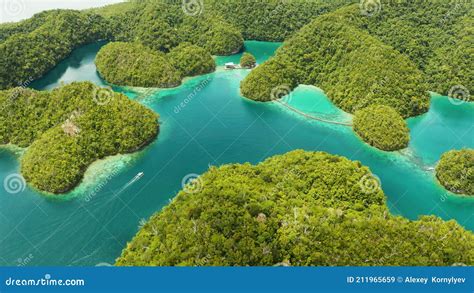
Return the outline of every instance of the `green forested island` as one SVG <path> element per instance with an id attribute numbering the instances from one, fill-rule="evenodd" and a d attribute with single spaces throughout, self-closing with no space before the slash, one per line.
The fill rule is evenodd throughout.
<path id="1" fill-rule="evenodd" d="M 113 42 L 106 45 L 98 52 L 96 59 L 97 70 L 105 80 L 112 84 L 125 86 L 148 87 L 160 87 L 162 88 L 178 86 L 181 82 L 181 73 L 173 66 L 164 53 L 157 51 L 138 43 Z"/>
<path id="2" fill-rule="evenodd" d="M 149 87 L 167 88 L 179 86 L 183 77 L 192 76 L 209 73 L 215 70 L 215 63 L 212 57 L 205 49 L 189 43 L 184 43 L 174 48 L 167 54 L 164 53 L 138 43 L 113 42 L 104 46 L 98 53 L 96 59 L 97 70 L 105 80 L 113 84 L 124 86 Z"/>
<path id="3" fill-rule="evenodd" d="M 96 62 L 97 70 L 104 79 L 110 83 L 125 86 L 150 87 L 162 87 L 162 88 L 178 86 L 181 82 L 181 73 L 173 66 L 164 53 L 157 51 L 138 43 L 132 43 L 114 42 L 106 45 L 97 53 Z"/>
<path id="4" fill-rule="evenodd" d="M 189 42 L 204 48 L 213 55 L 228 55 L 241 50 L 244 38 L 271 41 L 283 41 L 287 36 L 300 28 L 314 17 L 346 4 L 345 2 L 328 3 L 324 0 L 311 2 L 297 1 L 290 3 L 269 0 L 248 3 L 244 1 L 227 2 L 223 3 L 217 0 L 208 0 L 205 7 L 197 17 L 183 13 L 182 2 L 166 1 L 133 1 L 82 12 L 71 10 L 55 10 L 42 12 L 29 19 L 16 23 L 0 25 L 0 89 L 12 87 L 40 77 L 79 46 L 99 40 L 130 42 L 139 42 L 157 51 L 162 51 L 166 53 L 183 42 Z"/>
<path id="5" fill-rule="evenodd" d="M 370 265 L 433 265 L 474 264 L 474 235 L 464 230 L 454 221 L 445 222 L 435 217 L 423 217 L 419 220 L 413 221 L 390 215 L 385 203 L 385 197 L 379 186 L 365 183 L 374 179 L 367 167 L 342 157 L 320 152 L 313 153 L 299 150 L 282 155 L 272 157 L 257 165 L 243 164 L 231 164 L 211 169 L 199 178 L 201 189 L 191 195 L 182 190 L 173 201 L 159 213 L 153 216 L 128 245 L 116 263 L 122 266 L 230 266 L 287 265 L 298 266 L 317 265 L 321 266 Z"/>
<path id="6" fill-rule="evenodd" d="M 368 17 L 361 13 L 361 7 L 356 4 L 343 7 L 318 17 L 286 40 L 275 56 L 257 68 L 241 84 L 241 92 L 244 97 L 259 101 L 270 101 L 272 90 L 282 85 L 292 89 L 301 84 L 315 85 L 323 89 L 334 103 L 345 111 L 352 113 L 372 105 L 384 105 L 392 107 L 404 118 L 416 116 L 429 110 L 429 90 L 434 91 L 467 101 L 472 100 L 474 52 L 472 44 L 474 43 L 472 10 L 467 3 L 457 3 L 453 10 L 451 3 L 437 2 L 433 3 L 423 2 L 406 3 L 389 2 L 383 4 L 383 12 Z M 380 148 L 385 150 L 400 148 L 407 143 L 403 139 L 400 146 Z M 382 141 L 373 146 L 384 145 Z M 392 131 L 387 128 L 384 132 Z"/>
<path id="7" fill-rule="evenodd" d="M 252 54 L 245 52 L 242 56 L 240 60 L 240 66 L 243 68 L 252 68 L 256 66 L 256 60 L 254 56 Z"/>
<path id="8" fill-rule="evenodd" d="M 436 176 L 441 184 L 447 189 L 455 193 L 470 195 L 474 195 L 474 149 L 464 149 L 462 150 L 453 150 L 443 154 L 436 168 Z"/>
<path id="9" fill-rule="evenodd" d="M 215 62 L 211 55 L 207 50 L 196 45 L 192 45 L 191 43 L 181 43 L 180 45 L 172 49 L 168 56 L 169 56 L 171 64 L 178 70 L 183 77 L 188 77 L 200 75 L 209 73 L 214 71 L 216 67 Z"/>
<path id="10" fill-rule="evenodd" d="M 196 1 L 194 7 L 172 0 L 132 0 L 123 3 L 81 11 L 71 10 L 47 10 L 21 22 L 0 24 L 0 145 L 14 145 L 24 148 L 19 164 L 9 162 L 8 170 L 34 188 L 23 187 L 26 202 L 41 192 L 64 195 L 77 186 L 92 163 L 108 156 L 138 151 L 154 140 L 160 131 L 158 110 L 165 117 L 169 138 L 143 154 L 143 160 L 127 169 L 128 182 L 117 176 L 94 190 L 106 201 L 83 202 L 83 208 L 70 220 L 47 199 L 31 207 L 46 205 L 52 215 L 42 233 L 35 235 L 50 250 L 65 244 L 60 237 L 48 239 L 53 227 L 76 232 L 89 242 L 80 252 L 72 248 L 55 258 L 80 264 L 103 257 L 108 261 L 119 254 L 113 233 L 95 233 L 96 225 L 76 225 L 91 216 L 101 225 L 101 232 L 120 223 L 119 242 L 136 232 L 137 214 L 148 216 L 152 207 L 155 211 L 183 185 L 175 198 L 145 223 L 116 260 L 116 266 L 385 266 L 399 265 L 422 266 L 474 265 L 474 238 L 468 207 L 456 201 L 472 198 L 454 197 L 445 203 L 437 200 L 449 193 L 439 187 L 438 182 L 454 194 L 474 195 L 474 151 L 470 149 L 447 151 L 441 158 L 433 174 L 415 177 L 412 168 L 418 168 L 410 154 L 416 154 L 419 136 L 406 153 L 382 154 L 375 149 L 363 147 L 350 131 L 330 132 L 335 129 L 316 123 L 301 123 L 271 106 L 240 100 L 241 96 L 261 103 L 274 100 L 275 89 L 293 90 L 300 84 L 319 86 L 336 106 L 352 115 L 353 130 L 364 142 L 385 152 L 407 148 L 411 134 L 405 119 L 430 111 L 430 91 L 451 96 L 451 106 L 473 100 L 474 14 L 471 3 L 459 1 L 382 1 L 378 11 L 364 12 L 360 1 L 294 0 L 223 1 L 215 0 Z M 184 78 L 216 71 L 215 55 L 231 55 L 242 52 L 240 67 L 251 69 L 233 73 L 219 72 L 176 89 L 155 91 L 160 98 L 143 100 L 150 109 L 122 94 L 84 81 L 63 85 L 65 73 L 47 86 L 30 84 L 42 77 L 68 56 L 66 67 L 76 69 L 76 49 L 92 43 L 94 47 L 95 64 L 101 79 L 93 72 L 95 82 L 113 84 L 115 89 L 129 93 L 125 86 L 169 88 L 179 86 Z M 391 196 L 389 204 L 411 219 L 420 214 L 449 215 L 449 222 L 435 216 L 422 216 L 414 221 L 391 214 L 381 183 L 387 195 L 399 197 L 401 183 L 414 207 L 396 206 Z M 381 176 L 381 180 L 360 162 L 327 153 L 298 150 L 268 158 L 264 162 L 210 166 L 205 156 L 221 155 L 214 162 L 255 162 L 274 154 L 281 154 L 296 146 L 315 150 L 322 149 L 360 160 Z M 119 195 L 144 194 L 136 201 L 139 212 L 128 215 L 117 209 L 113 198 L 130 204 Z M 324 100 L 313 113 L 335 117 L 347 117 Z M 276 44 L 262 44 L 256 49 L 243 40 L 284 42 L 282 46 L 266 61 Z M 182 173 L 205 171 L 208 163 L 210 169 L 186 186 Z M 464 132 L 467 117 L 448 121 Z M 9 253 L 19 242 L 15 235 L 5 241 Z M 180 156 L 189 146 L 204 157 Z M 381 156 L 396 160 L 403 157 L 403 164 L 380 163 Z M 426 121 L 410 127 L 415 135 Z M 121 222 L 110 223 L 108 218 L 113 212 Z M 330 120 L 342 128 L 352 123 Z M 29 88 L 48 88 L 62 84 L 49 92 Z M 23 226 L 33 227 L 34 215 Z M 458 107 L 464 115 L 472 108 Z M 234 56 L 216 60 L 237 60 Z M 126 189 L 137 182 L 137 189 Z M 23 221 L 24 215 L 11 221 Z"/>
<path id="11" fill-rule="evenodd" d="M 70 54 L 72 50 L 82 45 L 106 38 L 107 34 L 104 30 L 104 18 L 99 15 L 71 10 L 54 10 L 41 13 L 31 19 L 11 25 L 0 25 L 0 89 L 5 89 L 22 85 L 40 77 L 54 67 L 63 59 Z"/>
<path id="12" fill-rule="evenodd" d="M 18 23 L 0 25 L 0 88 L 13 87 L 32 78 L 36 79 L 49 70 L 74 49 L 86 43 L 104 39 L 112 41 L 139 42 L 158 51 L 168 52 L 183 42 L 190 42 L 206 49 L 212 54 L 225 55 L 239 51 L 242 47 L 244 38 L 269 41 L 283 41 L 318 16 L 324 14 L 330 29 L 326 34 L 326 38 L 336 30 L 350 31 L 357 37 L 337 36 L 344 45 L 327 44 L 327 50 L 343 54 L 353 50 L 344 50 L 358 45 L 357 38 L 366 39 L 372 46 L 367 46 L 367 52 L 361 50 L 351 53 L 357 61 L 370 56 L 370 62 L 379 62 L 381 58 L 367 53 L 376 54 L 379 47 L 387 44 L 404 56 L 397 56 L 389 49 L 384 56 L 395 60 L 384 60 L 378 67 L 380 80 L 376 80 L 376 72 L 366 81 L 356 80 L 364 85 L 371 84 L 373 94 L 397 94 L 395 77 L 399 77 L 403 67 L 414 71 L 406 88 L 416 91 L 397 96 L 385 104 L 401 104 L 396 109 L 405 117 L 424 112 L 427 108 L 426 94 L 422 84 L 418 85 L 420 75 L 410 67 L 414 65 L 424 72 L 430 89 L 446 95 L 453 85 L 462 85 L 472 93 L 474 53 L 472 47 L 473 13 L 468 3 L 460 2 L 453 8 L 450 2 L 437 1 L 433 3 L 424 2 L 406 3 L 389 2 L 383 4 L 383 12 L 368 17 L 361 14 L 359 5 L 344 1 L 289 1 L 285 2 L 266 0 L 249 2 L 244 1 L 226 2 L 208 0 L 197 18 L 184 14 L 180 3 L 169 1 L 133 1 L 82 12 L 70 10 L 56 10 L 39 13 L 32 18 Z M 299 33 L 295 41 L 290 38 L 287 52 L 270 63 L 277 67 L 288 62 L 293 65 L 299 59 L 298 67 L 308 68 L 324 56 L 323 52 L 312 52 L 311 46 L 304 52 L 291 49 L 299 41 L 320 41 L 324 44 L 324 36 L 310 40 L 308 35 L 312 29 L 321 29 L 323 24 L 314 24 Z M 282 80 L 290 85 L 294 82 L 313 82 L 327 90 L 323 83 L 334 82 L 330 80 L 317 80 L 314 74 L 305 81 L 295 71 Z M 369 92 L 363 101 L 355 103 L 351 97 L 345 102 L 340 101 L 338 105 L 348 110 L 358 106 L 363 106 L 374 99 Z M 266 94 L 266 84 L 249 96 L 262 100 L 262 91 Z M 347 69 L 354 74 L 369 64 L 354 64 L 355 70 Z M 340 90 L 334 89 L 331 98 L 337 101 Z M 374 80 L 388 85 L 386 90 L 374 84 Z M 311 59 L 301 59 L 301 54 L 312 54 Z M 413 64 L 407 64 L 404 55 L 408 57 Z M 283 56 L 288 54 L 294 59 L 289 59 Z M 343 69 L 334 75 L 344 73 Z M 412 94 L 414 98 L 404 98 Z M 383 66 L 391 67 L 384 71 Z M 277 82 L 281 77 L 272 79 Z"/>
<path id="13" fill-rule="evenodd" d="M 119 5 L 116 10 L 114 5 L 110 8 L 100 9 L 83 12 L 71 10 L 56 10 L 44 12 L 36 15 L 32 18 L 15 24 L 0 25 L 0 89 L 11 88 L 23 84 L 31 79 L 37 79 L 50 70 L 76 48 L 85 44 L 100 40 L 131 42 L 138 42 L 157 51 L 168 52 L 173 48 L 184 42 L 190 42 L 206 49 L 209 53 L 217 55 L 227 55 L 240 51 L 243 45 L 243 39 L 240 31 L 221 16 L 216 14 L 206 14 L 201 17 L 191 17 L 182 12 L 181 3 L 170 4 L 162 1 L 135 1 Z"/>
<path id="14" fill-rule="evenodd" d="M 462 86 L 463 88 L 467 89 L 467 93 L 462 93 L 462 99 L 466 101 L 474 101 L 474 97 L 473 93 L 474 89 L 474 13 L 473 9 L 468 9 L 466 15 L 461 17 L 449 31 L 456 36 L 447 40 L 434 49 L 433 56 L 426 66 L 426 71 L 429 79 L 430 89 L 439 93 L 447 94 L 451 94 L 448 89 L 452 89 L 454 85 Z"/>
<path id="15" fill-rule="evenodd" d="M 389 106 L 381 105 L 372 105 L 355 112 L 353 123 L 353 129 L 362 139 L 371 145 L 386 151 L 392 151 L 402 149 L 408 146 L 409 138 L 409 129 L 406 123 L 398 112 Z"/>
<path id="16" fill-rule="evenodd" d="M 52 193 L 64 193 L 72 189 L 80 182 L 87 167 L 93 162 L 106 156 L 137 151 L 155 138 L 158 133 L 158 116 L 152 111 L 120 94 L 108 89 L 98 87 L 88 82 L 72 84 L 55 89 L 50 92 L 22 88 L 0 91 L 0 127 L 0 144 L 11 144 L 28 148 L 21 159 L 21 172 L 28 183 L 40 190 Z"/>
<path id="17" fill-rule="evenodd" d="M 394 108 L 405 117 L 413 116 L 427 111 L 429 106 L 429 97 L 422 73 L 409 59 L 364 31 L 358 29 L 340 20 L 336 15 L 328 14 L 317 18 L 291 38 L 284 43 L 275 56 L 254 70 L 241 84 L 241 91 L 244 96 L 259 101 L 267 101 L 271 99 L 271 92 L 273 88 L 283 84 L 288 85 L 292 90 L 299 84 L 306 84 L 315 85 L 326 91 L 329 98 L 338 106 L 344 110 L 352 113 L 359 109 L 375 104 L 389 105 Z"/>

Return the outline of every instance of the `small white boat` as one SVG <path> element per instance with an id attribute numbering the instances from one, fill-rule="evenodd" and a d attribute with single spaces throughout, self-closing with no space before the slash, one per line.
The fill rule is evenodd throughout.
<path id="1" fill-rule="evenodd" d="M 144 172 L 139 172 L 134 178 L 133 180 L 137 180 L 144 176 Z"/>

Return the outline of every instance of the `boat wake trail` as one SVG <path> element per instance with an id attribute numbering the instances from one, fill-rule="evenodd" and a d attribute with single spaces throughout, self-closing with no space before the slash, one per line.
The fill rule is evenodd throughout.
<path id="1" fill-rule="evenodd" d="M 138 181 L 144 176 L 144 172 L 139 172 L 135 177 L 128 182 L 120 189 L 116 195 L 118 195 L 124 191 L 126 189 Z"/>

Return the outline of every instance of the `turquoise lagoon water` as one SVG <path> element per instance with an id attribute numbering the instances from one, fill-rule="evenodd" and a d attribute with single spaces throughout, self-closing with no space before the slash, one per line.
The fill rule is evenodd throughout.
<path id="1" fill-rule="evenodd" d="M 203 173 L 212 165 L 249 162 L 257 163 L 270 156 L 298 149 L 325 151 L 361 161 L 379 177 L 392 213 L 413 219 L 423 215 L 437 215 L 445 219 L 454 219 L 468 229 L 474 230 L 474 199 L 451 194 L 438 185 L 431 169 L 444 151 L 455 148 L 474 147 L 474 104 L 452 105 L 446 97 L 433 97 L 431 110 L 427 114 L 409 120 L 412 139 L 408 149 L 393 153 L 382 152 L 364 144 L 355 136 L 350 127 L 334 125 L 310 120 L 276 103 L 258 103 L 242 98 L 239 94 L 239 83 L 248 74 L 248 70 L 227 71 L 219 69 L 216 73 L 189 79 L 179 88 L 164 90 L 148 95 L 137 94 L 129 89 L 119 89 L 160 114 L 161 131 L 158 139 L 143 151 L 137 154 L 113 157 L 94 164 L 87 172 L 84 182 L 67 196 L 58 197 L 42 195 L 28 188 L 17 194 L 10 194 L 0 187 L 0 265 L 106 265 L 112 263 L 145 220 L 168 203 L 181 188 L 182 180 L 186 175 Z M 79 49 L 41 80 L 31 85 L 36 88 L 49 89 L 62 83 L 77 80 L 90 80 L 100 85 L 105 85 L 96 72 L 93 64 L 94 56 L 102 44 L 93 44 Z M 294 107 L 304 112 L 339 121 L 351 121 L 351 116 L 335 107 L 318 88 L 301 85 L 285 100 Z M 18 171 L 19 166 L 15 151 L 4 149 L 0 154 L 0 179 Z M 246 41 L 246 50 L 255 54 L 259 63 L 270 57 L 279 44 Z M 218 57 L 218 64 L 238 60 L 238 56 Z M 144 177 L 134 180 L 138 172 L 144 172 Z"/>

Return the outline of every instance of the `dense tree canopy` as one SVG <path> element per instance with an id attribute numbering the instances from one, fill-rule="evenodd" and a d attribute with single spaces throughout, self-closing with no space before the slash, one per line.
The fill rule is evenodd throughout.
<path id="1" fill-rule="evenodd" d="M 453 86 L 460 85 L 473 92 L 474 60 L 474 12 L 472 4 L 468 1 L 385 1 L 381 11 L 370 17 L 363 17 L 360 13 L 360 8 L 355 5 L 340 10 L 345 13 L 344 20 L 366 31 L 410 58 L 427 76 L 430 90 L 447 95 Z"/>
<path id="2" fill-rule="evenodd" d="M 0 89 L 11 88 L 40 77 L 79 46 L 100 40 L 114 41 L 102 49 L 97 57 L 97 68 L 105 79 L 115 84 L 151 87 L 172 87 L 180 84 L 183 77 L 212 72 L 216 66 L 210 54 L 226 55 L 241 51 L 244 39 L 286 41 L 275 57 L 255 69 L 241 84 L 242 95 L 256 100 L 269 101 L 274 88 L 284 86 L 292 89 L 301 84 L 321 86 L 335 104 L 354 115 L 354 129 L 363 140 L 380 149 L 394 150 L 406 147 L 410 134 L 403 118 L 425 113 L 429 106 L 427 89 L 447 94 L 454 85 L 473 93 L 474 31 L 473 10 L 469 3 L 446 1 L 384 1 L 382 12 L 368 17 L 363 15 L 359 6 L 343 1 L 281 1 L 277 0 L 233 1 L 206 0 L 204 8 L 194 16 L 183 12 L 180 1 L 134 1 L 86 11 L 58 10 L 39 13 L 30 19 L 12 24 L 0 24 Z M 413 221 L 390 215 L 377 179 L 361 163 L 328 154 L 295 151 L 285 155 L 273 157 L 258 165 L 236 164 L 212 168 L 198 179 L 199 191 L 190 195 L 183 189 L 169 206 L 151 218 L 130 243 L 117 261 L 118 265 L 450 265 L 457 263 L 474 265 L 474 236 L 453 221 L 445 222 L 435 217 L 426 217 Z M 90 163 L 106 156 L 136 151 L 155 138 L 158 132 L 157 115 L 123 95 L 85 83 L 75 83 L 47 92 L 16 88 L 0 92 L 0 144 L 13 144 L 28 148 L 21 159 L 21 171 L 28 183 L 42 191 L 64 193 L 77 186 Z M 474 158 L 473 149 L 444 153 L 436 169 L 436 177 L 449 191 L 474 195 Z M 245 55 L 243 64 L 250 64 L 251 58 Z M 463 97 L 472 100 L 472 94 Z"/>
<path id="3" fill-rule="evenodd" d="M 207 50 L 198 46 L 187 43 L 183 43 L 173 49 L 168 55 L 170 61 L 173 65 L 180 73 L 183 77 L 199 75 L 209 73 L 214 71 L 216 67 L 215 61 Z"/>
<path id="4" fill-rule="evenodd" d="M 238 53 L 243 48 L 243 44 L 244 40 L 239 30 L 231 25 L 228 24 L 222 21 L 213 21 L 214 25 L 201 34 L 198 40 L 198 44 L 203 47 L 209 50 L 212 54 L 217 55 L 229 55 Z M 188 41 L 191 39 L 187 39 Z"/>
<path id="5" fill-rule="evenodd" d="M 189 43 L 183 43 L 179 46 L 172 49 L 170 53 L 166 54 L 160 51 L 157 51 L 138 43 L 113 42 L 108 44 L 101 48 L 96 57 L 97 70 L 105 80 L 113 84 L 125 86 L 169 88 L 179 86 L 183 77 L 208 73 L 215 70 L 215 62 L 211 55 L 204 49 Z"/>
<path id="6" fill-rule="evenodd" d="M 241 91 L 244 96 L 256 100 L 269 100 L 272 89 L 278 86 L 285 85 L 293 89 L 299 84 L 308 84 L 315 85 L 324 89 L 331 100 L 344 110 L 352 113 L 359 109 L 375 104 L 384 104 L 394 108 L 405 117 L 416 115 L 427 111 L 429 104 L 427 89 L 422 72 L 406 57 L 365 32 L 341 21 L 334 14 L 329 14 L 317 18 L 284 43 L 275 56 L 250 73 L 241 84 Z"/>
<path id="7" fill-rule="evenodd" d="M 471 14 L 462 18 L 456 26 L 456 37 L 442 44 L 437 48 L 435 48 L 433 57 L 429 61 L 426 71 L 430 81 L 430 87 L 432 90 L 442 94 L 449 95 L 456 98 L 455 92 L 457 87 L 465 90 L 458 96 L 465 101 L 474 101 L 474 66 L 474 11 L 470 10 Z"/>
<path id="8" fill-rule="evenodd" d="M 195 16 L 187 15 L 183 10 L 181 3 L 162 1 L 138 1 L 124 10 L 122 8 L 119 13 L 110 16 L 110 9 L 105 9 L 110 25 L 111 37 L 117 40 L 131 42 L 139 42 L 156 50 L 168 52 L 174 47 L 183 42 L 189 42 L 200 46 L 207 49 L 211 54 L 218 55 L 228 55 L 239 51 L 243 45 L 243 39 L 240 30 L 230 23 L 226 21 L 224 17 L 214 14 L 204 13 L 207 9 Z M 100 9 L 96 12 L 101 13 Z"/>
<path id="9" fill-rule="evenodd" d="M 44 24 L 49 18 L 53 17 L 57 17 L 62 14 L 62 10 L 51 10 L 45 11 L 39 13 L 28 19 L 15 23 L 4 23 L 0 24 L 0 44 L 4 41 L 9 37 L 16 34 L 23 33 L 27 33 L 31 32 L 36 29 L 40 26 Z"/>
<path id="10" fill-rule="evenodd" d="M 29 184 L 43 191 L 54 193 L 65 193 L 78 184 L 88 166 L 93 162 L 106 156 L 136 151 L 155 138 L 158 132 L 158 116 L 152 111 L 120 94 L 96 86 L 87 82 L 69 84 L 50 92 L 19 88 L 0 91 L 0 123 L 0 144 L 13 144 L 28 148 L 21 160 L 21 173 Z"/>
<path id="11" fill-rule="evenodd" d="M 444 187 L 452 192 L 461 194 L 474 195 L 474 149 L 464 149 L 462 150 L 453 150 L 443 154 L 436 168 L 436 175 L 439 181 Z"/>
<path id="12" fill-rule="evenodd" d="M 246 52 L 244 52 L 240 60 L 240 66 L 243 68 L 252 68 L 256 66 L 256 61 L 255 57 L 251 54 Z"/>
<path id="13" fill-rule="evenodd" d="M 447 95 L 454 86 L 464 90 L 464 94 L 454 96 L 466 100 L 474 98 L 468 93 L 473 92 L 474 39 L 473 8 L 467 3 L 443 1 L 431 2 L 393 2 L 383 3 L 381 11 L 369 17 L 362 14 L 360 5 L 351 5 L 343 7 L 319 17 L 286 42 L 275 58 L 271 59 L 258 70 L 254 71 L 242 84 L 242 93 L 249 98 L 262 101 L 267 100 L 273 87 L 280 85 L 275 82 L 282 82 L 293 88 L 299 83 L 314 84 L 324 89 L 335 103 L 345 110 L 351 112 L 371 104 L 385 104 L 393 107 L 405 117 L 416 115 L 425 112 L 428 106 L 426 95 L 427 89 Z M 294 67 L 297 72 L 287 73 L 289 67 Z M 398 85 L 403 83 L 404 89 Z"/>
<path id="14" fill-rule="evenodd" d="M 336 105 L 346 111 L 353 113 L 360 109 L 366 109 L 361 112 L 354 128 L 363 139 L 376 147 L 386 150 L 393 150 L 406 147 L 409 138 L 406 123 L 398 116 L 397 112 L 405 118 L 424 113 L 429 109 L 428 89 L 468 101 L 473 99 L 471 94 L 473 82 L 474 55 L 473 12 L 472 7 L 465 3 L 458 3 L 453 7 L 454 3 L 400 2 L 384 3 L 383 10 L 368 17 L 362 13 L 360 5 L 349 5 L 318 17 L 284 42 L 276 55 L 253 71 L 241 82 L 241 92 L 243 96 L 259 101 L 273 100 L 272 93 L 274 89 L 283 86 L 292 90 L 300 84 L 310 84 L 322 88 Z M 384 109 L 369 107 L 372 105 L 387 105 L 396 111 L 388 111 L 382 124 L 378 125 L 375 119 L 382 113 L 367 113 L 369 109 Z M 394 133 L 388 134 L 390 124 L 397 127 L 393 129 Z"/>
<path id="15" fill-rule="evenodd" d="M 95 62 L 99 73 L 105 80 L 113 84 L 125 86 L 148 87 L 158 87 L 165 88 L 178 86 L 181 82 L 181 73 L 173 66 L 164 53 L 152 49 L 138 43 L 113 42 L 106 45 L 98 52 Z"/>
<path id="16" fill-rule="evenodd" d="M 151 218 L 124 250 L 116 264 L 125 266 L 174 265 L 213 266 L 226 265 L 322 265 L 326 266 L 343 265 L 451 265 L 457 263 L 474 264 L 474 236 L 453 221 L 445 222 L 435 217 L 423 217 L 416 222 L 390 215 L 386 207 L 383 193 L 368 168 L 344 158 L 319 152 L 294 151 L 284 155 L 272 157 L 255 166 L 248 164 L 235 164 L 212 168 L 198 179 L 196 192 L 188 194 L 185 187 L 167 207 Z"/>
<path id="17" fill-rule="evenodd" d="M 299 0 L 285 1 L 271 0 L 249 1 L 229 1 L 208 0 L 195 16 L 184 13 L 180 1 L 132 1 L 84 11 L 57 10 L 39 13 L 30 19 L 15 24 L 0 24 L 0 69 L 0 88 L 12 87 L 38 77 L 48 71 L 75 48 L 85 43 L 103 39 L 114 41 L 139 42 L 156 50 L 167 52 L 183 42 L 189 42 L 205 48 L 212 54 L 229 54 L 241 50 L 243 38 L 272 41 L 283 41 L 318 16 L 330 13 L 335 22 L 343 22 L 352 27 L 363 31 L 402 54 L 408 56 L 415 66 L 426 73 L 430 89 L 447 95 L 453 86 L 462 86 L 472 93 L 474 60 L 473 43 L 473 11 L 470 3 L 446 1 L 424 2 L 393 1 L 384 3 L 381 11 L 369 17 L 363 15 L 358 4 L 350 5 L 351 1 L 305 1 Z M 423 112 L 426 107 L 424 99 L 418 100 L 420 94 L 416 93 L 412 107 L 419 107 L 414 111 L 401 111 L 391 103 L 405 118 L 407 112 Z M 387 61 L 384 67 L 399 62 L 402 68 L 408 68 L 409 72 L 414 74 L 413 81 L 418 83 L 418 73 L 413 73 L 410 65 L 396 57 L 394 62 Z M 374 55 L 370 62 L 378 62 L 379 49 L 367 50 Z M 278 76 L 271 80 L 286 80 L 289 86 L 293 78 Z M 394 58 L 390 49 L 382 58 Z M 280 60 L 278 66 L 282 63 L 294 64 L 288 60 Z M 342 50 L 337 45 L 327 50 Z M 370 42 L 366 47 L 373 47 L 374 43 Z M 463 98 L 472 99 L 472 94 Z M 313 62 L 313 55 L 310 60 L 302 62 Z M 366 83 L 372 82 L 370 77 Z"/>
<path id="18" fill-rule="evenodd" d="M 382 150 L 391 151 L 402 149 L 408 146 L 409 138 L 409 129 L 406 122 L 403 119 L 394 109 L 388 106 L 380 105 L 373 105 L 355 112 L 353 123 L 353 129 L 363 140 L 369 144 Z"/>
<path id="19" fill-rule="evenodd" d="M 350 3 L 351 1 L 338 1 L 316 0 L 309 1 L 303 0 L 293 0 L 289 1 L 273 0 L 264 0 L 254 1 L 246 0 L 234 1 L 206 0 L 204 11 L 212 15 L 221 15 L 230 23 L 239 28 L 243 36 L 247 40 L 251 40 L 274 41 L 281 42 L 305 25 L 318 16 Z M 359 2 L 355 0 L 353 2 Z"/>
<path id="20" fill-rule="evenodd" d="M 239 51 L 243 45 L 243 40 L 240 31 L 221 17 L 215 16 L 192 17 L 184 14 L 180 5 L 165 4 L 158 1 L 147 1 L 143 3 L 134 2 L 126 6 L 122 4 L 118 5 L 117 11 L 111 12 L 111 8 L 106 9 L 103 16 L 95 10 L 90 10 L 85 12 L 69 10 L 60 10 L 38 14 L 32 19 L 15 24 L 0 24 L 0 89 L 10 88 L 27 83 L 40 77 L 72 52 L 72 50 L 84 44 L 104 39 L 131 42 L 139 42 L 153 49 L 167 52 L 184 41 L 193 43 L 207 49 L 210 53 L 215 54 L 227 55 Z"/>
<path id="21" fill-rule="evenodd" d="M 55 66 L 60 61 L 70 54 L 73 49 L 84 44 L 105 38 L 103 18 L 98 15 L 69 10 L 64 10 L 53 13 L 49 13 L 39 17 L 39 21 L 26 22 L 19 27 L 26 32 L 20 32 L 13 34 L 0 43 L 0 89 L 18 86 L 40 77 Z"/>

